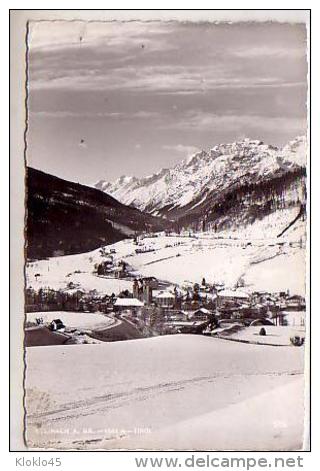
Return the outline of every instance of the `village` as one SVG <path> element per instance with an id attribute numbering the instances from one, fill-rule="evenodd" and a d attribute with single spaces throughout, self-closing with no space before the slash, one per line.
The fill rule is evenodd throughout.
<path id="1" fill-rule="evenodd" d="M 66 290 L 58 290 L 42 287 L 37 290 L 28 287 L 26 293 L 27 328 L 35 324 L 48 327 L 51 331 L 66 332 L 66 326 L 63 317 L 64 312 L 99 314 L 109 319 L 113 319 L 114 329 L 108 325 L 107 335 L 103 335 L 103 329 L 97 330 L 93 329 L 86 332 L 90 336 L 79 336 L 79 330 L 68 331 L 73 340 L 87 342 L 93 338 L 104 341 L 109 341 L 174 334 L 200 334 L 212 336 L 231 337 L 239 331 L 255 326 L 258 333 L 266 335 L 266 326 L 277 326 L 299 328 L 304 337 L 305 315 L 305 300 L 303 296 L 291 294 L 289 290 L 276 292 L 260 291 L 249 291 L 241 277 L 232 288 L 224 286 L 224 283 L 212 283 L 204 277 L 195 283 L 189 281 L 179 284 L 161 280 L 154 276 L 141 276 L 124 258 L 118 257 L 115 248 L 104 247 L 99 250 L 100 262 L 94 264 L 94 276 L 100 279 L 126 281 L 127 288 L 117 293 L 100 293 L 95 289 L 85 292 L 73 281 L 68 282 Z M 154 246 L 134 240 L 135 254 L 146 254 L 155 251 Z M 46 323 L 42 315 L 36 313 L 46 312 Z M 123 332 L 119 333 L 119 323 L 121 323 Z M 42 276 L 35 272 L 35 278 Z"/>
<path id="2" fill-rule="evenodd" d="M 88 416 L 87 411 L 94 407 L 92 433 L 80 435 L 93 449 L 97 442 L 107 449 L 114 446 L 139 447 L 141 440 L 152 439 L 158 436 L 154 424 L 166 424 L 167 419 L 184 423 L 190 407 L 201 417 L 203 405 L 210 410 L 221 404 L 236 403 L 257 392 L 259 410 L 265 411 L 266 403 L 270 404 L 269 417 L 273 417 L 275 404 L 287 422 L 287 407 L 282 407 L 303 388 L 302 370 L 306 329 L 306 304 L 304 296 L 294 291 L 286 279 L 277 292 L 270 289 L 262 290 L 248 284 L 246 276 L 238 276 L 237 264 L 244 253 L 255 262 L 271 256 L 282 247 L 271 241 L 271 252 L 264 244 L 262 253 L 258 242 L 209 239 L 201 248 L 197 239 L 152 235 L 139 244 L 130 239 L 81 255 L 58 257 L 29 265 L 25 302 L 25 343 L 29 362 L 34 366 L 28 378 L 27 403 L 29 407 L 28 436 L 43 443 L 50 435 L 50 444 L 61 446 L 61 437 L 49 428 L 55 420 L 61 426 L 69 427 L 70 415 L 80 429 Z M 41 419 L 33 404 L 38 404 L 38 391 L 31 386 L 40 378 L 47 382 L 57 357 L 62 366 L 58 382 L 52 374 L 51 387 L 56 401 L 68 401 L 60 392 L 60 383 L 68 391 L 77 391 L 77 398 L 85 391 L 85 401 L 79 401 L 74 409 L 51 407 L 49 412 L 43 412 L 50 421 L 41 435 L 37 432 Z M 122 412 L 121 427 L 129 431 L 133 421 L 142 427 L 151 422 L 152 433 L 135 436 L 128 432 L 120 438 L 117 431 L 107 430 L 109 423 L 119 424 L 119 407 Z M 173 271 L 182 260 L 185 282 L 177 277 L 175 281 L 160 276 L 159 264 L 169 263 Z M 289 429 L 297 433 L 297 408 L 295 404 L 289 415 L 293 422 Z M 210 258 L 207 267 L 215 266 L 219 273 L 214 279 L 201 261 L 205 257 Z M 222 244 L 228 252 L 233 249 L 233 264 L 229 264 Z M 77 446 L 78 436 L 71 433 L 68 443 Z M 96 392 L 92 402 L 90 398 L 92 383 Z M 233 416 L 227 412 L 227 423 L 233 423 Z M 206 401 L 199 400 L 199 387 L 203 393 Z M 244 401 L 244 409 L 248 411 L 249 403 Z M 101 423 L 107 432 L 100 433 Z M 210 418 L 209 424 L 220 422 Z M 218 254 L 223 249 L 223 257 Z"/>

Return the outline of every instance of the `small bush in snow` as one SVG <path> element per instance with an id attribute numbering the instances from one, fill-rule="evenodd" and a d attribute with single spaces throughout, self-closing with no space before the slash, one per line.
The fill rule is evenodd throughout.
<path id="1" fill-rule="evenodd" d="M 296 336 L 292 336 L 290 339 L 291 344 L 294 346 L 302 346 L 304 344 L 305 338 L 303 337 L 301 337 L 297 335 Z"/>

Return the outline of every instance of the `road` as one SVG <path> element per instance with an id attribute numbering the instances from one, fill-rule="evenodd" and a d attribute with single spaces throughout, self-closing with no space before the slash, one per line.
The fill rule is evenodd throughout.
<path id="1" fill-rule="evenodd" d="M 91 331 L 90 337 L 102 341 L 109 342 L 133 339 L 142 338 L 143 336 L 133 324 L 123 319 L 113 318 L 114 323 L 105 327 L 99 327 L 95 329 L 90 329 Z M 25 347 L 44 346 L 53 345 L 72 344 L 76 343 L 72 337 L 66 333 L 58 332 L 53 332 L 45 326 L 36 326 L 25 329 Z"/>

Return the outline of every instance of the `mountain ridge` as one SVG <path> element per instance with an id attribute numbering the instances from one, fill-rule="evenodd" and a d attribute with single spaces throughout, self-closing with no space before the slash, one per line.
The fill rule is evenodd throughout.
<path id="1" fill-rule="evenodd" d="M 202 150 L 180 162 L 170 169 L 163 169 L 148 177 L 139 178 L 123 176 L 113 182 L 99 181 L 99 188 L 123 202 L 134 206 L 153 215 L 159 215 L 176 222 L 179 226 L 194 223 L 198 224 L 204 217 L 212 221 L 218 218 L 211 206 L 223 205 L 223 197 L 238 200 L 236 192 L 243 192 L 244 189 L 257 192 L 260 184 L 262 188 L 270 186 L 277 192 L 276 185 L 281 185 L 281 192 L 287 192 L 287 204 L 303 204 L 305 197 L 305 184 L 306 140 L 305 136 L 300 136 L 281 148 L 263 143 L 262 141 L 246 139 L 233 143 L 216 145 L 208 151 Z"/>

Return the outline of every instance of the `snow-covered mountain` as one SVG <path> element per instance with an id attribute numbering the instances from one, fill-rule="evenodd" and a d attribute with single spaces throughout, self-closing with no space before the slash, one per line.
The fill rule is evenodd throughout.
<path id="1" fill-rule="evenodd" d="M 220 220 L 223 212 L 219 211 L 229 202 L 245 204 L 254 202 L 267 207 L 274 195 L 268 194 L 274 192 L 280 200 L 288 206 L 302 203 L 305 196 L 305 187 L 304 182 L 307 146 L 305 137 L 298 137 L 281 148 L 265 144 L 261 141 L 246 139 L 235 143 L 217 145 L 208 151 L 200 151 L 170 169 L 163 169 L 151 176 L 140 178 L 123 176 L 113 182 L 99 181 L 95 187 L 111 195 L 126 205 L 132 205 L 144 211 L 180 222 L 184 225 L 191 222 L 198 222 L 204 218 L 210 221 L 216 221 L 218 211 Z M 260 196 L 261 190 L 266 198 Z"/>

